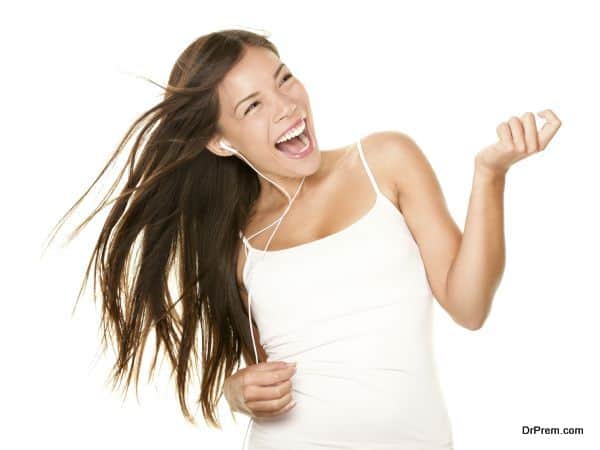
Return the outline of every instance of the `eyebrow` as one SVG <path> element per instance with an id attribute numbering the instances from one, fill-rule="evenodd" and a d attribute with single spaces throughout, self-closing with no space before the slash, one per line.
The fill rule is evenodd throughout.
<path id="1" fill-rule="evenodd" d="M 235 113 L 240 104 L 254 96 L 258 95 L 259 93 L 260 92 L 255 92 L 247 96 L 238 102 L 234 108 L 234 113 Z M 281 63 L 276 70 L 273 75 L 273 78 L 276 79 L 281 70 L 285 65 L 285 63 Z"/>

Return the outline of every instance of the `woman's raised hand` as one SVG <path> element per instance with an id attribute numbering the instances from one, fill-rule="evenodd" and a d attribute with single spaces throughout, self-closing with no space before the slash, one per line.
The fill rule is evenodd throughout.
<path id="1" fill-rule="evenodd" d="M 545 149 L 560 127 L 561 122 L 554 112 L 549 109 L 536 113 L 540 117 L 547 119 L 541 130 L 537 131 L 534 115 L 530 112 L 526 112 L 519 118 L 512 116 L 507 122 L 503 122 L 498 125 L 496 130 L 499 140 L 495 143 L 483 149 L 477 154 L 475 162 L 478 168 L 496 174 L 504 175 L 511 165 L 518 161 L 541 151 Z"/>
<path id="2" fill-rule="evenodd" d="M 267 361 L 251 365 L 236 372 L 224 381 L 224 394 L 231 408 L 255 418 L 273 417 L 289 411 L 295 404 L 292 395 L 292 383 L 291 378 L 296 372 L 295 364 L 289 364 L 283 361 Z"/>

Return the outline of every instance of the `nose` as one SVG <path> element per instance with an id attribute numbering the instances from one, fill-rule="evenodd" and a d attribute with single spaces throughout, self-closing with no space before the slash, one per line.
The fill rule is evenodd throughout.
<path id="1" fill-rule="evenodd" d="M 289 99 L 285 99 L 287 100 L 283 100 L 284 105 L 283 109 L 281 113 L 277 115 L 277 122 L 281 120 L 282 118 L 287 116 L 288 117 L 292 115 L 296 108 L 296 104 L 293 100 Z"/>

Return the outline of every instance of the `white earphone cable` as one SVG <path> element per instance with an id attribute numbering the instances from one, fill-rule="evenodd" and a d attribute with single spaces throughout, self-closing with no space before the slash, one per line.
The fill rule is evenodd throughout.
<path id="1" fill-rule="evenodd" d="M 280 218 L 279 218 L 271 224 L 247 238 L 245 244 L 249 246 L 249 240 L 277 223 L 277 225 L 269 238 L 264 249 L 262 251 L 262 257 L 260 261 L 262 261 L 266 255 L 269 246 L 283 219 L 291 207 L 292 203 L 296 198 L 304 182 L 305 177 L 303 177 L 296 191 L 292 197 L 277 183 L 261 173 L 237 150 L 225 144 L 221 140 L 221 146 L 234 153 L 240 156 L 262 177 L 273 184 L 281 190 L 288 200 L 288 205 Z M 249 287 L 248 292 L 248 305 L 249 323 L 255 356 L 256 365 L 259 363 L 256 344 L 253 331 L 251 316 L 251 305 L 252 299 L 251 290 Z M 246 443 L 246 439 L 250 425 L 254 423 L 253 418 L 250 417 L 244 438 L 242 448 L 242 450 L 244 449 Z M 248 256 L 248 251 L 245 245 L 246 259 Z M 240 231 L 241 238 L 244 239 L 244 238 Z"/>

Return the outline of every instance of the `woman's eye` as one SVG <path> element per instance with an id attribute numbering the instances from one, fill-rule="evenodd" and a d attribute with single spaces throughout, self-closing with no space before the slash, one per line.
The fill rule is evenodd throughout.
<path id="1" fill-rule="evenodd" d="M 251 103 L 247 109 L 246 108 L 245 115 L 251 110 L 253 105 L 260 103 L 256 101 L 252 103 Z"/>
<path id="2" fill-rule="evenodd" d="M 291 78 L 294 76 L 290 73 L 287 73 L 283 78 L 283 82 L 287 81 L 287 79 Z M 285 78 L 288 77 L 290 78 Z"/>
<path id="3" fill-rule="evenodd" d="M 245 110 L 244 115 L 245 115 L 253 109 L 253 105 L 257 105 L 261 102 L 256 101 L 249 105 L 249 107 Z M 291 73 L 287 73 L 283 78 L 282 84 L 284 83 L 291 78 L 293 78 L 293 76 Z"/>

